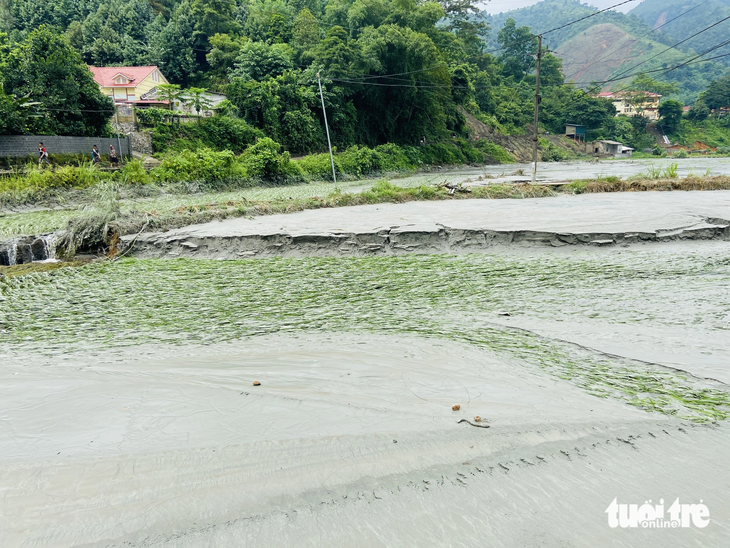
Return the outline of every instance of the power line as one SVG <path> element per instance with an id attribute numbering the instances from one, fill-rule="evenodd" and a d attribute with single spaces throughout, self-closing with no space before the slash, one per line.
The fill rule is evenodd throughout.
<path id="1" fill-rule="evenodd" d="M 659 26 L 650 30 L 649 32 L 641 36 L 646 37 L 663 27 L 687 14 L 697 8 L 709 2 L 709 0 L 704 0 L 704 1 L 696 5 L 682 13 Z M 569 79 L 576 75 L 583 70 L 612 55 L 615 52 L 607 52 L 606 54 L 594 60 L 587 65 L 576 71 L 570 75 L 564 78 Z"/>
<path id="2" fill-rule="evenodd" d="M 567 27 L 598 15 L 604 12 L 608 11 L 626 4 L 638 0 L 624 0 L 623 2 L 613 5 L 589 15 L 557 27 L 541 33 L 543 36 L 547 34 Z"/>
<path id="3" fill-rule="evenodd" d="M 697 63 L 710 61 L 712 59 L 698 59 L 701 57 L 726 45 L 730 44 L 730 38 L 712 47 L 704 52 L 693 57 L 689 60 L 669 68 L 664 67 L 657 69 L 644 71 L 640 71 L 626 75 L 620 74 L 615 77 L 605 80 L 600 83 L 604 85 L 607 83 L 626 79 L 641 74 L 647 74 L 659 72 L 667 73 L 687 65 Z M 589 84 L 594 82 L 572 82 L 567 85 L 585 84 Z M 711 58 L 714 59 L 724 57 L 724 55 Z"/>
<path id="4" fill-rule="evenodd" d="M 674 49 L 678 46 L 716 26 L 729 19 L 730 19 L 730 16 L 728 16 L 684 39 L 669 47 L 655 55 L 646 59 L 640 63 L 637 64 L 625 70 L 617 75 L 617 77 L 646 63 L 651 60 L 655 59 L 668 51 Z"/>
<path id="5" fill-rule="evenodd" d="M 569 22 L 549 30 L 537 33 L 533 33 L 530 38 L 516 43 L 515 45 L 519 45 L 524 44 L 533 40 L 539 35 L 544 35 L 573 25 L 577 23 L 596 16 L 620 6 L 638 0 L 625 0 L 621 2 L 600 10 L 578 19 Z M 493 53 L 505 49 L 505 45 L 501 47 L 483 52 L 484 53 Z"/>

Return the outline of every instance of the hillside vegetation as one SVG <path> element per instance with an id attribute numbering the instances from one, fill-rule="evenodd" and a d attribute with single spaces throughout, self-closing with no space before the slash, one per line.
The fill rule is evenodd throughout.
<path id="1" fill-rule="evenodd" d="M 702 63 L 694 63 L 663 74 L 661 70 L 681 64 L 714 45 L 725 40 L 730 29 L 730 20 L 675 48 L 669 47 L 730 14 L 730 9 L 720 4 L 706 11 L 704 5 L 656 31 L 652 28 L 682 13 L 703 0 L 668 0 L 646 0 L 628 14 L 609 11 L 546 35 L 546 43 L 562 59 L 566 81 L 574 80 L 579 87 L 587 88 L 594 81 L 613 80 L 605 85 L 603 89 L 619 89 L 631 80 L 618 78 L 646 71 L 656 78 L 677 84 L 679 90 L 674 97 L 690 105 L 710 82 L 730 72 L 730 57 Z M 513 18 L 517 24 L 529 26 L 536 32 L 544 32 L 599 11 L 576 0 L 544 0 L 537 4 L 490 17 L 491 26 L 499 28 L 509 18 Z M 667 17 L 661 21 L 659 15 L 645 17 L 647 3 L 656 6 L 676 5 L 677 9 L 667 10 Z M 730 51 L 726 48 L 721 48 L 706 56 L 711 57 Z M 672 29 L 682 30 L 676 36 Z"/>

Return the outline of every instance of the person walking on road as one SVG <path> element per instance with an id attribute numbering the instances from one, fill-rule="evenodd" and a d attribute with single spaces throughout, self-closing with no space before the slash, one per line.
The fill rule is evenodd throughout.
<path id="1" fill-rule="evenodd" d="M 93 164 L 97 164 L 101 161 L 100 153 L 96 144 L 95 146 L 94 144 L 91 154 Z"/>

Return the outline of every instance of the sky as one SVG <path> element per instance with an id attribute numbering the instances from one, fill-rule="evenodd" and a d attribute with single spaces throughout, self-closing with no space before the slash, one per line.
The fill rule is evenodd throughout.
<path id="1" fill-rule="evenodd" d="M 499 13 L 532 5 L 538 3 L 540 0 L 492 0 L 488 1 L 482 0 L 478 4 L 489 13 Z M 582 2 L 601 9 L 620 3 L 623 0 L 585 0 Z M 642 2 L 636 0 L 618 8 L 619 11 L 628 12 Z"/>

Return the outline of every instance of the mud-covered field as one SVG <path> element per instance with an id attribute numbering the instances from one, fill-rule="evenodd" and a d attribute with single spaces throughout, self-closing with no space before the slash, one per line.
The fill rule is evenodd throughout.
<path id="1" fill-rule="evenodd" d="M 0 546 L 654 546 L 723 546 L 730 536 L 730 474 L 728 468 L 730 397 L 730 242 L 672 242 L 619 248 L 502 249 L 498 254 L 234 260 L 121 260 L 0 280 L 0 488 Z M 661 498 L 709 505 L 711 525 L 670 530 L 610 529 L 604 512 L 614 498 L 634 505 Z"/>

